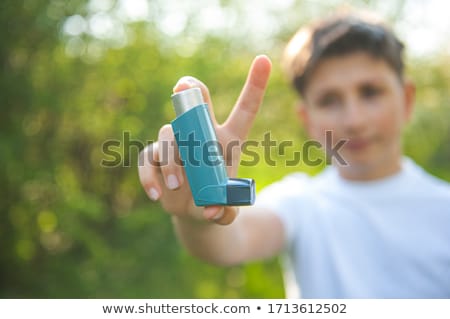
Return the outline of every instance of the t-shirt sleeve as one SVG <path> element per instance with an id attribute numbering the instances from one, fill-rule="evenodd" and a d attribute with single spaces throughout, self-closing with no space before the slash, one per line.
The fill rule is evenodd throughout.
<path id="1" fill-rule="evenodd" d="M 285 243 L 288 247 L 292 243 L 299 227 L 301 210 L 306 209 L 306 201 L 301 200 L 305 198 L 305 193 L 310 177 L 303 173 L 294 173 L 262 189 L 256 196 L 255 206 L 271 210 L 280 218 L 285 231 Z"/>

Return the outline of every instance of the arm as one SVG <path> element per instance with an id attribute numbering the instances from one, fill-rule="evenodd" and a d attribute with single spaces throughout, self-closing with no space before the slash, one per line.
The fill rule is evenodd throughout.
<path id="1" fill-rule="evenodd" d="M 272 257 L 282 250 L 284 242 L 284 230 L 280 219 L 271 211 L 253 207 L 243 207 L 233 223 L 225 226 L 212 223 L 195 221 L 189 218 L 185 219 L 177 217 L 173 217 L 174 226 L 179 239 L 191 254 L 209 262 L 222 265 L 230 265 L 237 264 L 247 261 Z"/>
<path id="2" fill-rule="evenodd" d="M 172 216 L 176 232 L 183 245 L 194 255 L 214 263 L 223 264 L 234 264 L 248 260 L 272 256 L 281 249 L 284 236 L 281 222 L 272 212 L 253 207 L 242 207 L 239 216 L 235 207 L 211 206 L 204 208 L 194 206 L 192 197 L 183 167 L 179 165 L 179 155 L 175 145 L 173 132 L 170 125 L 164 125 L 160 130 L 157 142 L 144 149 L 140 156 L 139 175 L 141 183 L 147 193 L 151 199 L 160 201 L 164 209 Z M 215 120 L 213 108 L 207 87 L 197 79 L 190 77 L 181 78 L 174 88 L 174 93 L 193 87 L 199 87 L 208 106 L 211 117 L 219 141 L 223 146 L 238 140 L 239 144 L 246 138 L 263 98 L 270 72 L 271 66 L 270 60 L 264 56 L 259 56 L 254 60 L 249 72 L 246 83 L 236 104 L 225 123 L 219 125 Z M 233 148 L 233 154 L 224 154 L 225 159 L 231 159 L 231 166 L 227 168 L 229 177 L 235 177 L 240 159 L 240 148 Z M 164 156 L 164 165 L 160 164 Z M 165 151 L 162 146 L 169 147 Z"/>

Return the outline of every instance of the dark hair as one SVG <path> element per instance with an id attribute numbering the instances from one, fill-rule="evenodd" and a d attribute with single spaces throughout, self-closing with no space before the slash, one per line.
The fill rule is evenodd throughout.
<path id="1" fill-rule="evenodd" d="M 343 55 L 360 51 L 366 52 L 376 58 L 383 59 L 395 72 L 403 80 L 404 65 L 402 56 L 404 45 L 384 23 L 374 17 L 361 13 L 346 13 L 333 16 L 301 29 L 295 34 L 286 47 L 283 64 L 290 81 L 299 94 L 304 95 L 309 78 L 320 62 L 329 57 Z"/>

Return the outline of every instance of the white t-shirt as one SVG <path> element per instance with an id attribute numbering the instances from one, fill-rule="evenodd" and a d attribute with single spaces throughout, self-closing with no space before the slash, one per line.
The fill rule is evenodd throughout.
<path id="1" fill-rule="evenodd" d="M 285 227 L 287 248 L 292 263 L 296 281 L 304 298 L 450 298 L 450 184 L 431 176 L 409 159 L 404 158 L 401 172 L 387 178 L 368 182 L 349 181 L 340 177 L 335 167 L 329 167 L 315 177 L 300 173 L 294 173 L 267 187 L 258 194 L 256 205 L 270 209 L 277 213 Z"/>

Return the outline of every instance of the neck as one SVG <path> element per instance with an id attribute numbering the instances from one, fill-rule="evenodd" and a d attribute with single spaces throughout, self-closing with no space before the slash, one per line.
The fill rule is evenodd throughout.
<path id="1" fill-rule="evenodd" d="M 397 173 L 401 170 L 401 155 L 399 154 L 395 158 L 389 159 L 391 160 L 378 161 L 369 165 L 350 164 L 347 166 L 338 166 L 339 175 L 343 178 L 347 180 L 360 181 L 368 181 L 380 179 L 391 176 Z"/>

